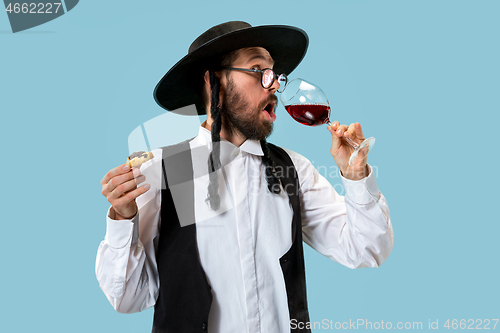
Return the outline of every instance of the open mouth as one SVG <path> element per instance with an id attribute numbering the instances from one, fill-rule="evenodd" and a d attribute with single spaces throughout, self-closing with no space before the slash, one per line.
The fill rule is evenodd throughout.
<path id="1" fill-rule="evenodd" d="M 273 101 L 269 103 L 265 106 L 264 110 L 269 113 L 273 113 L 276 105 L 276 102 Z"/>
<path id="2" fill-rule="evenodd" d="M 264 111 L 265 111 L 269 121 L 273 123 L 276 118 L 276 114 L 275 116 L 274 111 L 276 106 L 276 102 L 274 101 L 267 103 L 263 110 Z"/>

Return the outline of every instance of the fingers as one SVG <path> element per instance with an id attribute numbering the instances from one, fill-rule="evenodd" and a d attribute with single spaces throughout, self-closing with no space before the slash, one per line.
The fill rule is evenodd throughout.
<path id="1" fill-rule="evenodd" d="M 344 135 L 347 137 L 353 138 L 357 138 L 361 140 L 363 140 L 365 139 L 362 131 L 360 123 L 356 122 L 351 124 L 350 125 Z"/>
<path id="2" fill-rule="evenodd" d="M 355 127 L 354 123 L 351 123 L 347 129 L 344 134 L 344 136 L 349 137 L 353 137 L 356 131 L 355 132 Z"/>
<path id="3" fill-rule="evenodd" d="M 107 187 L 107 192 L 111 192 L 119 186 L 119 185 L 124 183 L 141 175 L 139 170 L 133 167 L 132 172 L 128 172 L 124 174 L 118 175 L 112 178 L 105 186 Z"/>
<path id="4" fill-rule="evenodd" d="M 130 166 L 127 164 L 129 163 L 126 163 L 112 169 L 105 175 L 101 181 L 101 185 L 103 186 L 109 182 L 112 178 L 119 175 L 124 174 L 130 171 Z"/>
<path id="5" fill-rule="evenodd" d="M 339 125 L 335 128 L 332 126 L 333 131 L 335 131 L 331 133 L 334 134 L 339 138 L 343 137 L 345 132 L 348 130 L 348 126 L 346 125 Z"/>
<path id="6" fill-rule="evenodd" d="M 347 131 L 348 127 L 345 125 L 340 125 L 338 121 L 334 121 L 330 126 L 333 131 L 333 132 L 331 131 L 332 134 L 336 134 L 336 136 L 340 138 L 341 137 L 344 135 L 345 131 Z"/>
<path id="7" fill-rule="evenodd" d="M 120 197 L 112 200 L 110 202 L 117 212 L 122 211 L 122 207 L 125 207 L 140 196 L 149 190 L 149 184 L 145 184 L 140 186 Z"/>
<path id="8" fill-rule="evenodd" d="M 338 121 L 336 121 L 326 128 L 331 132 L 332 136 L 332 144 L 331 151 L 335 152 L 339 149 L 341 145 L 341 141 L 340 137 L 343 135 L 337 131 L 342 130 L 338 127 L 340 126 Z"/>
<path id="9" fill-rule="evenodd" d="M 107 199 L 120 219 L 131 217 L 137 213 L 137 206 L 135 199 L 149 190 L 150 186 L 149 184 L 145 183 L 138 187 L 137 184 L 143 183 L 146 179 L 144 175 L 141 174 L 139 168 L 132 168 L 128 164 L 124 164 L 112 169 L 101 179 L 102 193 Z"/>
<path id="10" fill-rule="evenodd" d="M 348 129 L 348 126 L 346 125 L 340 125 L 336 131 L 336 135 L 339 137 L 345 136 L 344 135 Z"/>
<path id="11" fill-rule="evenodd" d="M 127 173 L 123 167 L 128 165 L 125 164 L 109 171 L 106 175 L 101 182 L 102 186 L 102 195 L 106 197 L 110 201 L 119 197 L 125 193 L 134 189 L 136 185 L 141 183 L 145 181 L 145 175 L 140 174 L 140 170 L 136 168 L 132 168 L 132 172 L 129 170 Z M 113 177 L 106 183 L 104 183 L 111 175 Z"/>
<path id="12" fill-rule="evenodd" d="M 359 122 L 353 123 L 352 122 L 349 126 L 345 125 L 341 125 L 338 121 L 331 123 L 331 127 L 335 133 L 339 138 L 343 137 L 358 138 L 364 141 L 364 137 L 361 126 Z"/>
<path id="13" fill-rule="evenodd" d="M 334 131 L 336 131 L 339 125 L 340 125 L 339 121 L 335 121 L 333 122 L 332 122 L 330 126 L 331 126 Z"/>
<path id="14" fill-rule="evenodd" d="M 119 198 L 124 194 L 133 190 L 137 187 L 137 184 L 141 183 L 145 180 L 145 176 L 144 175 L 140 175 L 135 179 L 133 178 L 127 181 L 123 182 L 119 184 L 113 189 L 109 191 L 109 195 L 107 197 L 108 201 L 110 201 L 110 202 L 115 199 Z M 117 177 L 111 180 L 114 181 Z"/>
<path id="15" fill-rule="evenodd" d="M 125 195 L 120 196 L 120 197 L 109 200 L 113 207 L 117 208 L 117 210 L 120 210 L 120 208 L 126 206 L 131 202 L 135 200 L 135 199 L 149 190 L 149 184 L 144 184 L 130 191 L 125 193 Z"/>
<path id="16" fill-rule="evenodd" d="M 133 189 L 132 191 L 127 192 L 123 195 L 118 198 L 108 200 L 111 204 L 117 215 L 117 219 L 130 219 L 136 215 L 138 211 L 138 208 L 135 200 L 149 190 L 149 184 L 143 184 L 143 185 Z"/>

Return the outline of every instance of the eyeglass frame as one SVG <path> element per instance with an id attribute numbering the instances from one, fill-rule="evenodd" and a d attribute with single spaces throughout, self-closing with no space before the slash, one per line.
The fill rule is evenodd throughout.
<path id="1" fill-rule="evenodd" d="M 261 70 L 253 69 L 241 68 L 227 67 L 223 67 L 220 69 L 236 70 L 250 72 L 260 73 L 261 75 L 261 85 L 264 89 L 268 89 L 271 88 L 275 81 L 276 80 L 277 80 L 279 84 L 279 77 L 284 77 L 285 81 L 283 87 L 281 87 L 281 83 L 279 89 L 276 91 L 281 93 L 287 84 L 288 82 L 288 78 L 286 74 L 281 74 L 279 75 L 274 72 L 272 68 L 266 68 Z M 268 70 L 270 70 L 273 74 L 273 79 L 268 87 L 264 86 L 264 81 L 263 83 L 264 76 L 264 72 Z"/>

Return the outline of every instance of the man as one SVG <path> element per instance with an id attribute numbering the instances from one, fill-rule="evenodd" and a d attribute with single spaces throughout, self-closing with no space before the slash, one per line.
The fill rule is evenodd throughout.
<path id="1" fill-rule="evenodd" d="M 280 87 L 281 73 L 288 74 L 303 60 L 308 44 L 307 35 L 300 29 L 284 26 L 252 27 L 244 22 L 228 22 L 209 29 L 194 41 L 187 55 L 164 76 L 155 89 L 155 100 L 168 111 L 182 112 L 184 106 L 195 104 L 199 114 L 207 113 L 207 120 L 201 125 L 198 136 L 180 144 L 153 150 L 154 158 L 133 171 L 125 164 L 110 170 L 101 181 L 102 193 L 112 205 L 108 212 L 106 237 L 99 247 L 96 265 L 96 274 L 102 289 L 116 310 L 125 313 L 138 312 L 155 305 L 153 332 L 300 332 L 311 332 L 304 326 L 309 319 L 306 295 L 302 240 L 324 255 L 350 268 L 377 267 L 388 257 L 393 245 L 393 236 L 387 203 L 379 191 L 367 160 L 366 151 L 362 151 L 351 166 L 347 163 L 352 150 L 342 137 L 361 142 L 364 138 L 360 124 L 341 125 L 336 121 L 328 128 L 332 135 L 331 153 L 340 170 L 346 191 L 345 199 L 337 194 L 333 188 L 304 157 L 266 142 L 275 119 L 276 93 Z"/>

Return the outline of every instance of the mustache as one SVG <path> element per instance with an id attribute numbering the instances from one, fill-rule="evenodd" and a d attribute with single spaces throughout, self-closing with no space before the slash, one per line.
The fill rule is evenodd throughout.
<path id="1" fill-rule="evenodd" d="M 271 95 L 261 103 L 259 105 L 258 109 L 259 111 L 265 108 L 267 104 L 274 102 L 274 108 L 272 111 L 274 112 L 277 107 L 278 103 L 278 99 L 276 95 Z"/>

